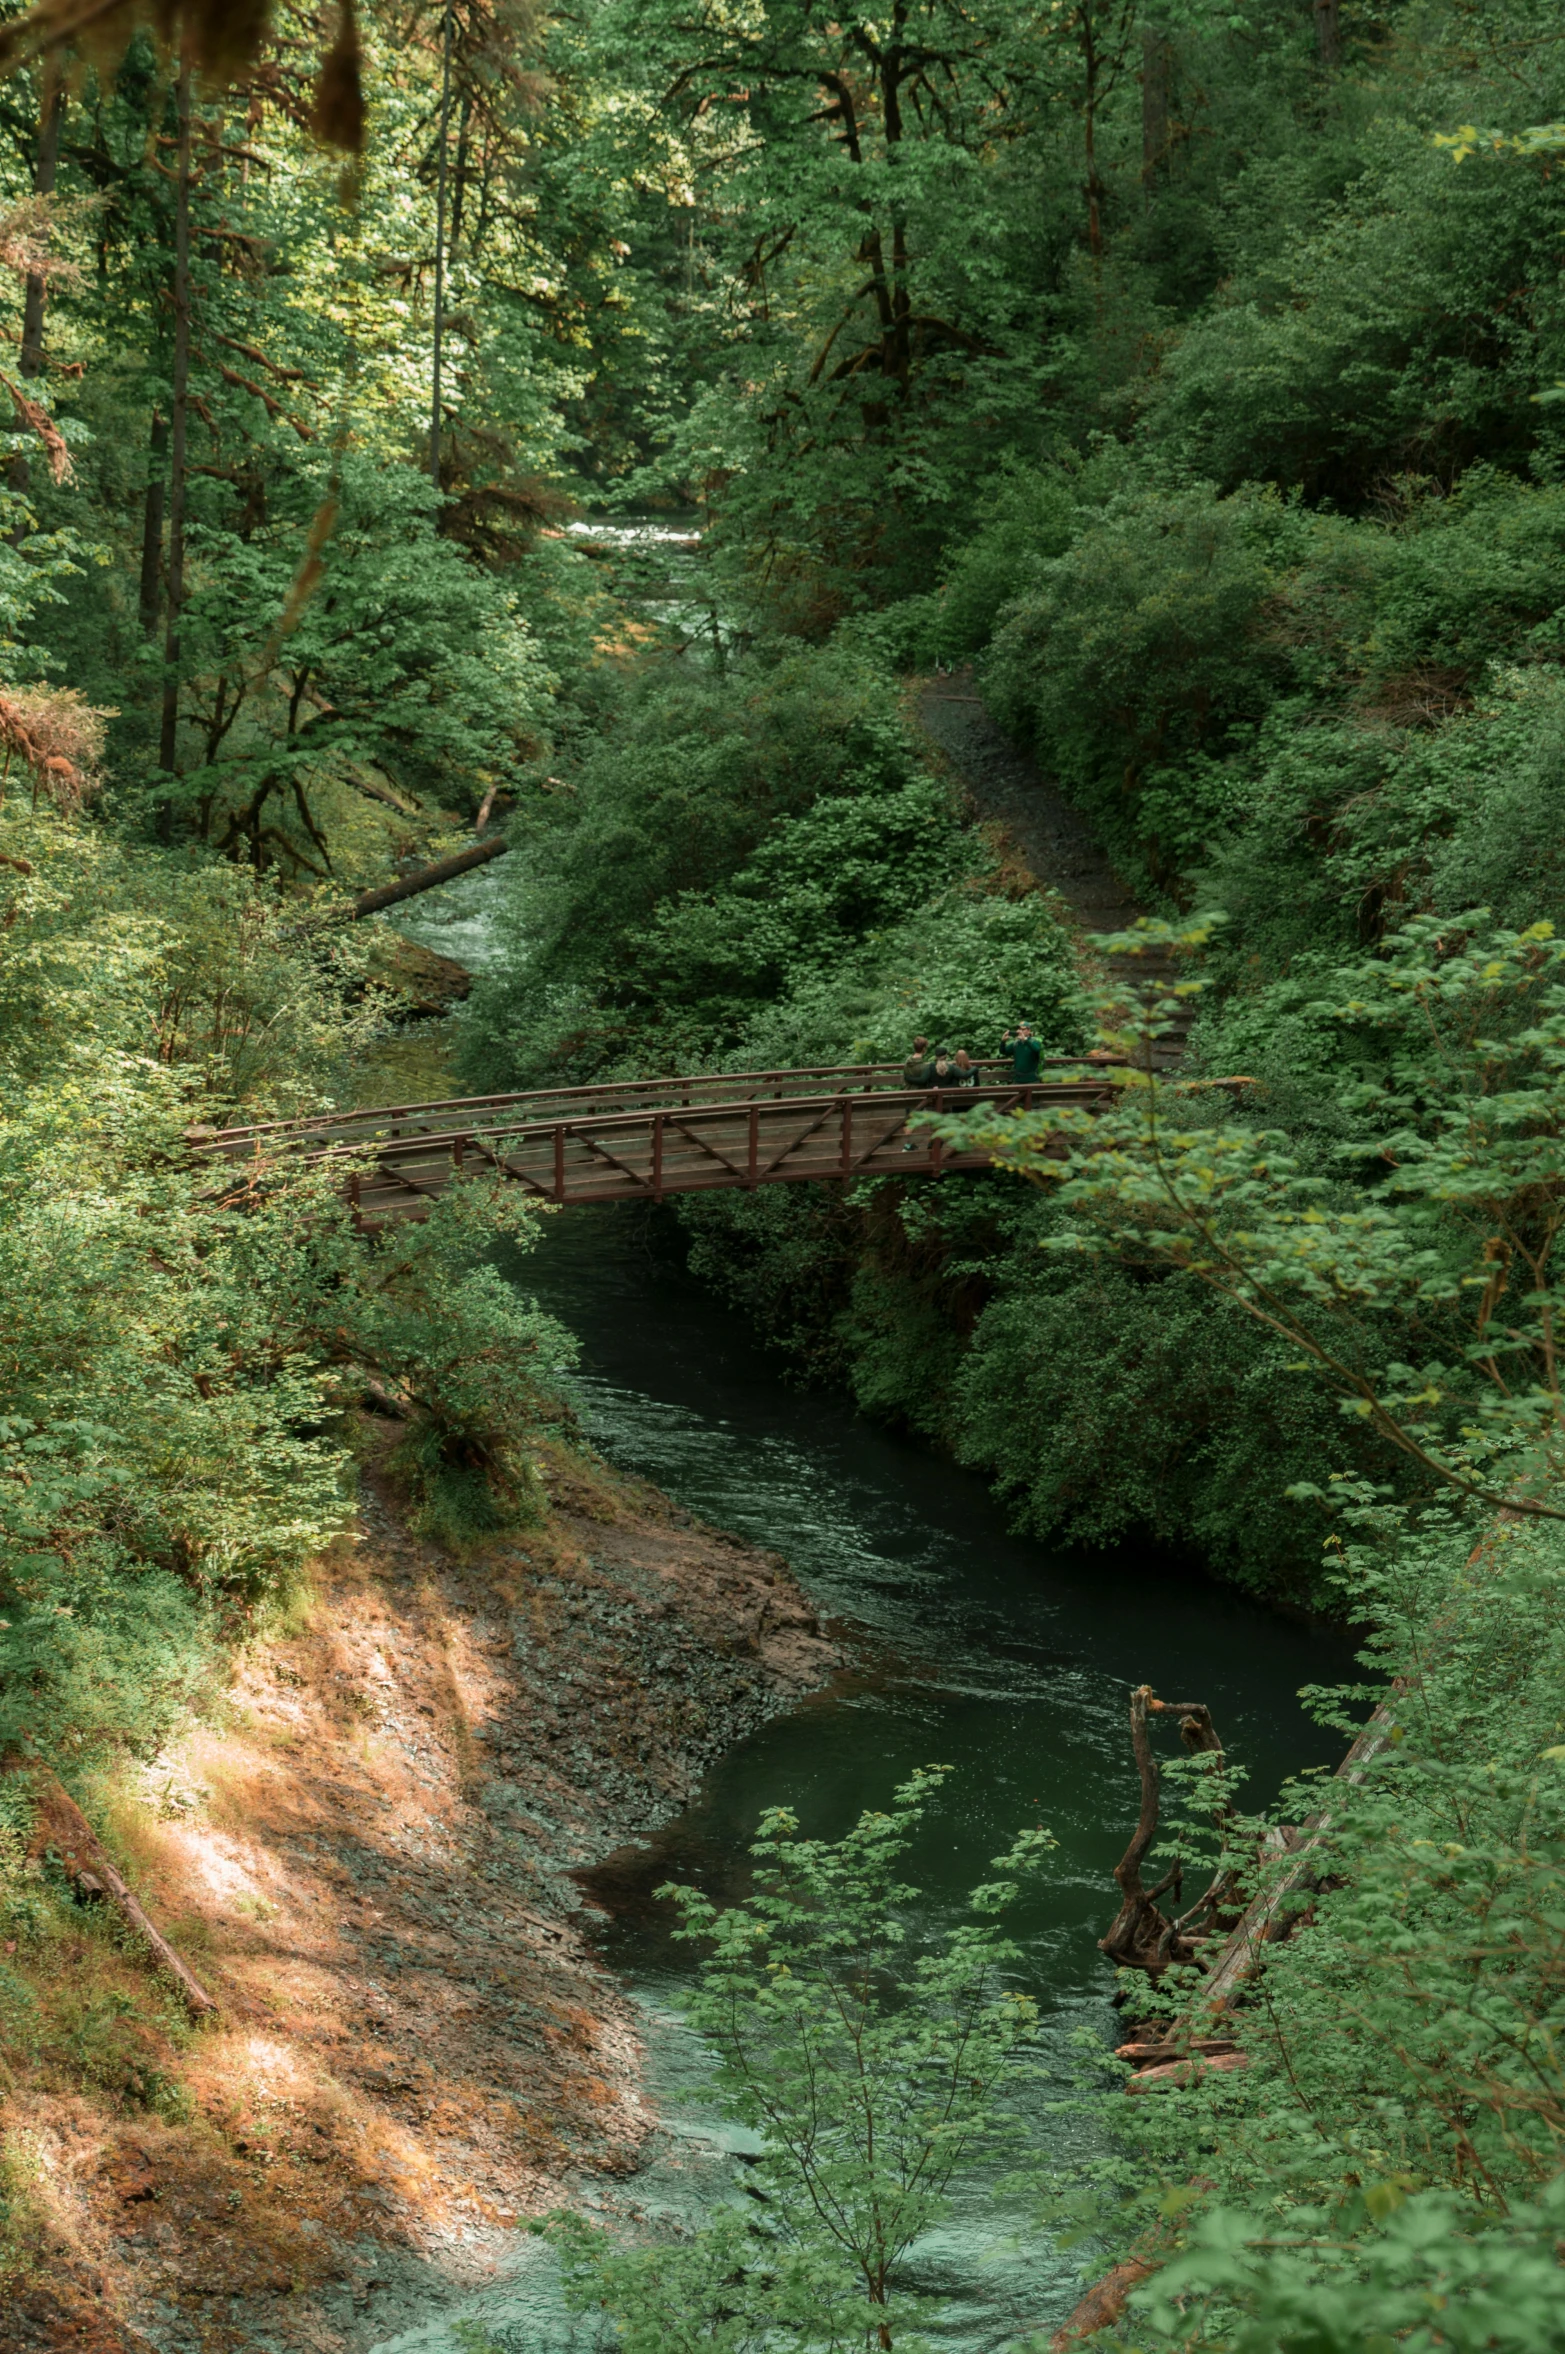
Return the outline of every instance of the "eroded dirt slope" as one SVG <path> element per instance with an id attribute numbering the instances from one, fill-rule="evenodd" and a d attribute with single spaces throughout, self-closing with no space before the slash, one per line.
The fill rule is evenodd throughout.
<path id="1" fill-rule="evenodd" d="M 325 1566 L 305 1631 L 246 1654 L 222 1724 L 197 1731 L 150 1769 L 117 1826 L 117 1844 L 145 1902 L 222 2001 L 221 2021 L 189 2034 L 107 1920 L 88 1918 L 73 1946 L 31 1956 L 32 1969 L 76 1974 L 81 2006 L 128 2010 L 145 2066 L 106 2085 L 47 2038 L 13 2072 L 6 2118 L 27 2179 L 17 2182 L 12 2243 L 31 2259 L 0 2314 L 0 2349 L 297 2347 L 347 2354 L 485 2278 L 504 2257 L 516 2221 L 558 2204 L 571 2177 L 631 2172 L 650 2122 L 637 2089 L 638 2050 L 630 2010 L 589 1953 L 571 1870 L 671 1814 L 696 1784 L 706 1759 L 832 1671 L 838 1656 L 780 1561 L 691 1522 L 653 1492 L 563 1453 L 553 1460 L 549 1522 L 462 1564 L 412 1537 L 371 1460 L 359 1539 Z"/>

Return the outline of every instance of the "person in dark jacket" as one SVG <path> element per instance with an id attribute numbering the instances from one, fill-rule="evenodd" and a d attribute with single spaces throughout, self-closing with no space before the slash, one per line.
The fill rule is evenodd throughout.
<path id="1" fill-rule="evenodd" d="M 1037 1079 L 1042 1059 L 1041 1042 L 1036 1039 L 1029 1024 L 1023 1021 L 1006 1032 L 1002 1042 L 1002 1049 L 1010 1056 L 1014 1079 L 1024 1085 Z"/>
<path id="2" fill-rule="evenodd" d="M 927 1037 L 919 1036 L 913 1042 L 912 1052 L 903 1066 L 904 1085 L 910 1088 L 924 1088 L 932 1083 L 933 1064 L 929 1052 L 929 1042 Z"/>
<path id="3" fill-rule="evenodd" d="M 971 1059 L 967 1049 L 963 1047 L 957 1050 L 953 1059 L 951 1083 L 959 1087 L 972 1088 L 979 1084 L 980 1074 L 977 1064 Z"/>
<path id="4" fill-rule="evenodd" d="M 943 1045 L 938 1048 L 928 1083 L 934 1087 L 943 1089 L 953 1087 L 959 1083 L 949 1048 Z"/>

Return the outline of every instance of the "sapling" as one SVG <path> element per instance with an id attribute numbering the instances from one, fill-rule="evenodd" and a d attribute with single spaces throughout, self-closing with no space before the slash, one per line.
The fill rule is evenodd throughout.
<path id="1" fill-rule="evenodd" d="M 722 2092 L 733 2115 L 762 2135 L 752 2215 L 727 2206 L 685 2240 L 630 2247 L 577 2216 L 559 2216 L 547 2227 L 562 2255 L 571 2304 L 611 2316 L 625 2354 L 683 2354 L 683 2349 L 911 2350 L 930 2305 L 908 2285 L 909 2252 L 947 2210 L 956 2179 L 998 2159 L 1017 2129 L 1007 2097 L 1026 2068 L 1037 2029 L 1036 2004 L 1004 1979 L 1020 1956 L 999 1922 L 1054 1841 L 1043 1829 L 1023 1832 L 951 1926 L 926 1933 L 914 1912 L 920 1891 L 900 1879 L 901 1861 L 949 1769 L 917 1771 L 883 1812 L 866 1812 L 840 1842 L 804 1839 L 791 1809 L 768 1810 L 753 1844 L 754 1884 L 747 1901 L 720 1910 L 699 1890 L 675 1884 L 660 1891 L 681 1909 L 680 1937 L 710 1947 L 687 2010 L 717 2052 Z"/>

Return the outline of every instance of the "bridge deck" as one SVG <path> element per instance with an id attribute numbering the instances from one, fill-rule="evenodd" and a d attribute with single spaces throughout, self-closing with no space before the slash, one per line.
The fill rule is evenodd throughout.
<path id="1" fill-rule="evenodd" d="M 911 1175 L 983 1168 L 988 1156 L 941 1145 L 927 1125 L 938 1114 L 987 1107 L 1006 1110 L 1102 1102 L 1113 1082 L 1076 1062 L 1077 1078 L 1020 1085 L 986 1077 L 976 1089 L 909 1090 L 896 1067 L 866 1066 L 695 1077 L 420 1104 L 221 1131 L 191 1131 L 196 1157 L 262 1166 L 279 1160 L 338 1165 L 361 1222 L 377 1226 L 421 1217 L 458 1172 L 490 1169 L 555 1203 L 663 1198 L 672 1193 L 884 1174 Z"/>

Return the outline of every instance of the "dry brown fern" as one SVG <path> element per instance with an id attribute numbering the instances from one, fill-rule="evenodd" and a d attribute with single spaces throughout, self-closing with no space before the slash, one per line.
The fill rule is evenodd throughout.
<path id="1" fill-rule="evenodd" d="M 0 738 L 6 775 L 19 756 L 31 775 L 35 803 L 41 790 L 58 808 L 68 812 L 78 809 L 97 787 L 107 720 L 117 715 L 113 709 L 89 706 L 74 689 L 46 686 L 0 689 Z"/>

